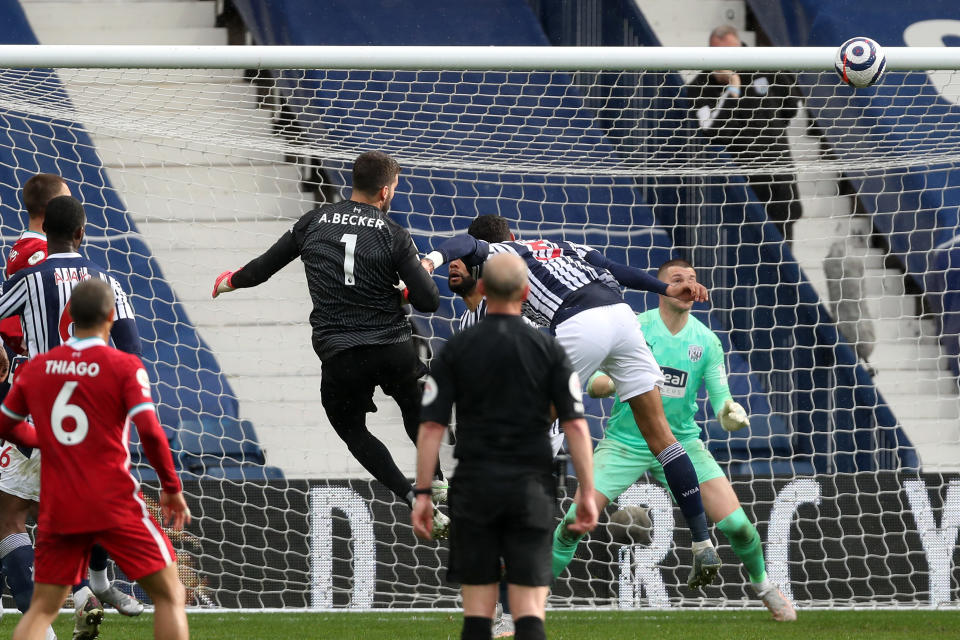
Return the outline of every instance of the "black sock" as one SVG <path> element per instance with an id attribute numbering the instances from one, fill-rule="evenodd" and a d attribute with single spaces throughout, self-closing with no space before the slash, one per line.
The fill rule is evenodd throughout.
<path id="1" fill-rule="evenodd" d="M 465 616 L 461 636 L 461 640 L 492 640 L 492 625 L 493 621 L 491 618 L 476 616 Z"/>
<path id="2" fill-rule="evenodd" d="M 534 616 L 525 616 L 518 619 L 514 619 L 515 631 L 515 640 L 546 640 L 544 622 L 541 618 Z"/>
<path id="3" fill-rule="evenodd" d="M 678 505 L 686 520 L 694 542 L 704 541 L 709 539 L 706 517 L 704 511 L 696 472 L 686 452 L 679 442 L 675 442 L 656 455 L 662 466 L 667 483 Z"/>

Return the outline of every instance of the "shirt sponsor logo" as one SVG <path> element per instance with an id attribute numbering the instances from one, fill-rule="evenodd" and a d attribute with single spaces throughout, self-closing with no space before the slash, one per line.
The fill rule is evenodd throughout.
<path id="1" fill-rule="evenodd" d="M 703 347 L 699 345 L 688 345 L 688 356 L 691 362 L 696 362 L 700 360 L 702 356 L 703 352 Z"/>
<path id="2" fill-rule="evenodd" d="M 661 387 L 661 395 L 665 397 L 676 398 L 682 398 L 685 396 L 688 373 L 685 371 L 668 367 L 661 367 L 664 377 L 664 381 Z"/>

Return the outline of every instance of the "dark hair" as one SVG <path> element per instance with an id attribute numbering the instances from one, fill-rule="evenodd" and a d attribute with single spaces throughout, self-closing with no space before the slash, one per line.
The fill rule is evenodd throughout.
<path id="1" fill-rule="evenodd" d="M 114 298 L 110 285 L 98 278 L 90 278 L 80 283 L 73 289 L 70 299 L 70 314 L 74 322 L 75 327 L 79 329 L 93 329 L 106 322 L 114 305 Z"/>
<path id="2" fill-rule="evenodd" d="M 355 160 L 352 171 L 353 179 L 353 189 L 369 195 L 375 194 L 382 188 L 390 185 L 400 172 L 399 164 L 390 156 L 380 151 L 370 151 L 362 154 Z"/>
<path id="3" fill-rule="evenodd" d="M 31 218 L 43 215 L 47 205 L 53 197 L 57 196 L 62 189 L 67 183 L 63 178 L 54 174 L 40 173 L 31 177 L 23 186 L 21 195 L 24 206 Z"/>
<path id="4" fill-rule="evenodd" d="M 677 258 L 669 260 L 661 265 L 658 270 L 657 275 L 658 279 L 669 267 L 677 267 L 688 268 L 692 269 L 693 267 L 690 263 L 682 259 Z"/>
<path id="5" fill-rule="evenodd" d="M 473 220 L 468 229 L 468 234 L 476 238 L 490 243 L 505 242 L 511 240 L 511 235 L 508 221 L 500 215 L 487 214 L 479 216 Z"/>
<path id="6" fill-rule="evenodd" d="M 46 213 L 43 228 L 49 240 L 60 241 L 71 241 L 77 230 L 83 227 L 86 221 L 84 211 L 80 202 L 71 196 L 59 196 L 49 201 L 46 206 Z"/>

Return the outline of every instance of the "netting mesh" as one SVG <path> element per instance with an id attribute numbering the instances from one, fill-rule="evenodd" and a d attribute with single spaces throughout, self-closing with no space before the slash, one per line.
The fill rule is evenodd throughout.
<path id="1" fill-rule="evenodd" d="M 506 216 L 521 238 L 566 239 L 591 245 L 617 261 L 650 269 L 676 255 L 693 262 L 712 299 L 695 313 L 719 334 L 727 352 L 732 392 L 752 416 L 749 433 L 726 434 L 704 403 L 698 416 L 707 442 L 767 545 L 768 570 L 800 604 L 942 604 L 957 597 L 957 576 L 950 570 L 960 506 L 943 476 L 922 476 L 932 493 L 900 481 L 906 473 L 956 470 L 960 454 L 954 317 L 952 243 L 957 231 L 960 119 L 956 106 L 937 96 L 922 73 L 889 73 L 878 87 L 853 92 L 831 74 L 776 74 L 766 86 L 745 83 L 739 132 L 704 123 L 718 103 L 701 104 L 683 84 L 695 75 L 657 73 L 276 71 L 61 70 L 0 72 L 0 210 L 8 246 L 25 226 L 17 191 L 38 170 L 63 174 L 88 209 L 88 241 L 83 251 L 118 275 L 132 294 L 162 417 L 185 477 L 197 524 L 177 540 L 193 604 L 234 607 L 455 606 L 456 588 L 445 582 L 446 545 L 415 542 L 406 511 L 354 461 L 327 422 L 319 398 L 320 365 L 309 347 L 309 302 L 301 270 L 293 264 L 260 287 L 210 301 L 214 277 L 260 254 L 307 209 L 348 196 L 350 163 L 362 150 L 386 150 L 404 167 L 392 212 L 425 252 L 484 212 Z M 683 586 L 690 562 L 687 533 L 664 492 L 642 479 L 628 499 L 653 506 L 654 545 L 622 546 L 601 525 L 553 590 L 553 606 L 757 605 L 738 560 L 718 532 L 725 567 L 720 584 L 695 595 Z M 392 402 L 378 391 L 370 425 L 410 476 L 415 454 Z M 437 315 L 414 318 L 425 343 L 440 349 L 465 307 L 440 283 L 443 302 Z M 599 438 L 610 403 L 588 403 L 592 432 Z M 655 297 L 627 292 L 627 301 L 639 312 L 656 303 Z"/>

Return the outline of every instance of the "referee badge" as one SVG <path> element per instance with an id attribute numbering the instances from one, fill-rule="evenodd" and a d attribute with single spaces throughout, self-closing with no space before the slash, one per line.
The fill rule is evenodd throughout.
<path id="1" fill-rule="evenodd" d="M 689 345 L 688 350 L 688 356 L 691 362 L 696 362 L 700 360 L 702 356 L 703 352 L 703 347 L 699 345 Z"/>

